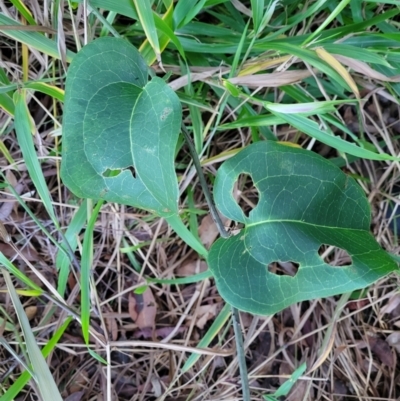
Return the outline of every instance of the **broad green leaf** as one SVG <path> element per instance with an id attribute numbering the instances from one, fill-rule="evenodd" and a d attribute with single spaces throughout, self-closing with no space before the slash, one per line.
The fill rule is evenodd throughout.
<path id="1" fill-rule="evenodd" d="M 178 214 L 178 186 L 174 168 L 175 149 L 179 133 L 181 120 L 181 106 L 177 96 L 162 79 L 156 77 L 148 82 L 148 68 L 138 51 L 125 40 L 115 38 L 103 37 L 84 47 L 74 59 L 68 72 L 65 94 L 65 107 L 63 127 L 63 160 L 61 172 L 64 183 L 79 197 L 99 199 L 126 204 L 155 212 L 164 217 Z"/>
<path id="2" fill-rule="evenodd" d="M 382 250 L 369 231 L 370 223 L 370 207 L 362 190 L 355 181 L 322 157 L 312 152 L 271 142 L 258 142 L 249 146 L 223 164 L 217 174 L 214 190 L 215 204 L 225 216 L 245 225 L 238 235 L 216 241 L 210 251 L 208 261 L 210 270 L 214 275 L 219 292 L 226 301 L 238 309 L 261 315 L 272 314 L 296 302 L 348 292 L 368 286 L 381 277 L 397 269 L 396 264 L 388 254 Z M 250 175 L 259 193 L 258 205 L 246 216 L 233 197 L 234 184 L 241 173 Z M 352 259 L 352 265 L 337 267 L 326 264 L 317 252 L 323 243 L 346 250 Z M 296 276 L 277 275 L 269 271 L 267 267 L 271 262 L 295 262 L 299 267 Z"/>

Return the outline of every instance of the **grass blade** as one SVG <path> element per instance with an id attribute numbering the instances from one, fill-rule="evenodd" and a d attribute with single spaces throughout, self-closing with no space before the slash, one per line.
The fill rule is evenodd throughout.
<path id="1" fill-rule="evenodd" d="M 87 228 L 86 227 L 83 243 L 81 267 L 81 319 L 82 331 L 85 342 L 88 346 L 89 342 L 90 310 L 90 281 L 93 258 L 93 236 L 94 226 L 101 208 L 104 202 L 99 200 L 92 212 L 88 211 L 90 215 Z M 87 204 L 89 210 L 92 203 L 88 201 Z"/>
<path id="2" fill-rule="evenodd" d="M 83 201 L 79 208 L 76 212 L 68 226 L 68 228 L 65 234 L 65 241 L 67 241 L 72 251 L 76 250 L 78 239 L 77 241 L 77 236 L 82 229 L 86 221 L 87 200 L 83 200 Z M 68 276 L 70 271 L 69 267 L 71 263 L 70 259 L 65 252 L 58 251 L 56 259 L 56 267 L 59 271 L 57 291 L 63 297 L 65 292 Z"/>
<path id="3" fill-rule="evenodd" d="M 25 26 L 1 13 L 0 14 L 0 32 L 18 42 L 26 44 L 28 46 L 36 49 L 57 59 L 61 59 L 57 46 L 57 43 L 38 32 L 26 30 L 24 30 Z M 67 61 L 70 62 L 75 54 L 69 50 L 67 53 Z M 2 29 L 1 25 L 5 25 L 8 26 L 12 25 L 17 28 L 14 30 L 6 29 Z"/>
<path id="4" fill-rule="evenodd" d="M 231 314 L 231 307 L 229 304 L 225 304 L 225 305 L 208 330 L 207 332 L 197 345 L 198 348 L 204 348 L 208 346 L 215 337 L 221 330 L 227 321 Z M 182 373 L 187 372 L 200 358 L 201 354 L 192 354 L 187 360 L 182 368 Z"/>
<path id="5" fill-rule="evenodd" d="M 161 62 L 161 54 L 159 42 L 153 14 L 149 0 L 133 0 L 135 5 L 139 20 L 146 35 L 147 39 L 155 53 L 157 60 Z"/>
<path id="6" fill-rule="evenodd" d="M 45 360 L 36 342 L 36 340 L 33 334 L 27 317 L 15 289 L 8 271 L 3 271 L 3 275 L 5 280 L 20 323 L 21 327 L 26 343 L 26 346 L 34 374 L 35 372 L 38 388 L 43 401 L 62 401 L 62 398 Z"/>
<path id="7" fill-rule="evenodd" d="M 59 226 L 58 221 L 54 212 L 51 199 L 35 149 L 32 134 L 33 123 L 26 104 L 26 90 L 15 91 L 14 97 L 15 109 L 15 128 L 18 140 L 29 174 L 42 201 L 46 210 L 52 219 L 56 227 Z"/>
<path id="8" fill-rule="evenodd" d="M 0 401 L 13 401 L 17 397 L 20 392 L 27 384 L 31 377 L 29 372 L 25 371 L 19 376 L 13 384 L 12 384 L 4 395 L 0 397 Z M 64 333 L 72 319 L 71 317 L 68 317 L 58 330 L 54 334 L 47 344 L 42 348 L 41 353 L 45 359 L 48 355 L 52 352 Z"/>

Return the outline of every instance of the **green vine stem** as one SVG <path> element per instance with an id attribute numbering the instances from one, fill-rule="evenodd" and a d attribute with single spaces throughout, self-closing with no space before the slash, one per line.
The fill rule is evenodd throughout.
<path id="1" fill-rule="evenodd" d="M 214 203 L 204 175 L 199 158 L 191 138 L 185 126 L 182 123 L 182 131 L 189 149 L 195 167 L 212 217 L 222 238 L 228 238 L 230 235 L 225 229 Z M 241 329 L 239 312 L 238 309 L 232 306 L 231 308 L 232 312 L 232 324 L 234 329 L 237 352 L 242 387 L 243 401 L 251 401 L 247 369 L 243 341 L 243 337 Z"/>
<path id="2" fill-rule="evenodd" d="M 202 256 L 206 259 L 208 255 L 208 251 L 198 240 L 187 227 L 183 222 L 179 215 L 173 215 L 173 216 L 165 218 L 167 222 L 184 242 L 197 252 L 198 254 Z"/>

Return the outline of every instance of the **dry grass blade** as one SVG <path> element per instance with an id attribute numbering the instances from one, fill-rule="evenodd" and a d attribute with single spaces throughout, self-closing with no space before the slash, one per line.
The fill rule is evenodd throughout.
<path id="1" fill-rule="evenodd" d="M 363 75 L 376 80 L 386 82 L 400 82 L 400 75 L 395 75 L 389 77 L 371 68 L 367 63 L 344 56 L 335 54 L 335 58 L 342 63 L 346 65 L 355 71 Z"/>
<path id="2" fill-rule="evenodd" d="M 239 85 L 247 86 L 251 88 L 268 87 L 278 87 L 295 83 L 300 81 L 312 75 L 310 71 L 306 70 L 298 70 L 294 71 L 273 72 L 269 74 L 262 74 L 242 76 L 231 78 L 229 80 L 232 84 Z"/>

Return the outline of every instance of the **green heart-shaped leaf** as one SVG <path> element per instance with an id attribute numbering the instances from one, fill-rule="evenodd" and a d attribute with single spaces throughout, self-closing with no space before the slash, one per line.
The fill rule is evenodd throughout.
<path id="1" fill-rule="evenodd" d="M 220 211 L 228 218 L 246 224 L 238 235 L 225 239 L 219 239 L 211 248 L 208 261 L 221 296 L 228 302 L 239 309 L 262 315 L 274 313 L 295 302 L 334 295 L 365 287 L 397 268 L 395 263 L 370 234 L 370 207 L 362 190 L 355 181 L 327 160 L 312 152 L 271 142 L 258 142 L 248 147 L 224 163 L 218 171 L 214 189 L 215 202 Z M 240 174 L 249 174 L 259 192 L 258 203 L 247 218 L 233 197 L 234 184 Z M 353 260 L 351 266 L 335 267 L 324 263 L 317 251 L 323 243 L 345 249 Z M 267 270 L 268 264 L 275 262 L 294 262 L 300 265 L 295 277 L 275 274 Z"/>
<path id="2" fill-rule="evenodd" d="M 148 83 L 148 68 L 138 51 L 125 40 L 113 38 L 101 38 L 84 47 L 74 58 L 68 71 L 65 94 L 65 105 L 63 127 L 63 159 L 61 173 L 63 181 L 77 196 L 96 199 L 103 199 L 153 211 L 164 217 L 178 214 L 178 186 L 174 166 L 175 150 L 181 124 L 181 106 L 177 96 L 162 79 L 155 77 Z"/>

